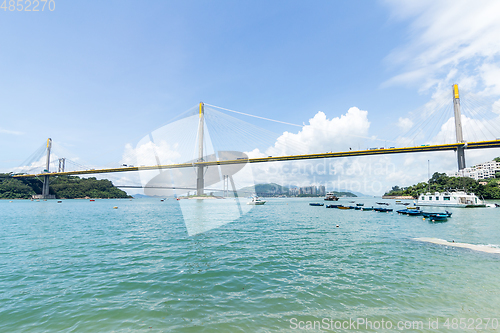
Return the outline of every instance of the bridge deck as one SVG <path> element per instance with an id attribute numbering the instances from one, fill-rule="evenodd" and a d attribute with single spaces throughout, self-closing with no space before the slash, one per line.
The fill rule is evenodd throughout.
<path id="1" fill-rule="evenodd" d="M 13 175 L 13 177 L 20 178 L 25 178 L 43 176 L 76 175 L 125 172 L 145 170 L 166 169 L 196 167 L 201 165 L 206 166 L 235 164 L 272 162 L 300 160 L 327 158 L 332 158 L 358 156 L 409 153 L 456 150 L 460 147 L 467 149 L 495 148 L 500 147 L 500 140 L 495 140 L 491 141 L 484 141 L 464 143 L 460 143 L 437 145 L 428 145 L 412 147 L 399 148 L 375 149 L 352 151 L 297 155 L 256 158 L 237 160 L 187 163 L 177 164 L 148 166 L 95 169 L 61 172 L 44 173 L 34 174 L 25 174 Z"/>

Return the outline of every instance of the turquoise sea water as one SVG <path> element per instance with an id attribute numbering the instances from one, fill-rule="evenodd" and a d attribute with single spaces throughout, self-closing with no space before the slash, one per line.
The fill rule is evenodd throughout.
<path id="1" fill-rule="evenodd" d="M 178 202 L 173 200 L 137 199 L 131 200 L 78 200 L 48 201 L 0 200 L 0 332 L 133 332 L 137 331 L 164 332 L 259 332 L 319 330 L 341 332 L 370 331 L 453 332 L 500 331 L 500 255 L 413 241 L 417 237 L 433 237 L 475 244 L 500 246 L 500 209 L 451 209 L 454 216 L 444 223 L 433 223 L 421 218 L 384 213 L 332 209 L 308 206 L 308 199 L 271 199 L 263 206 L 254 207 L 249 213 L 234 222 L 192 237 L 187 234 Z M 372 331 L 364 325 L 345 327 L 349 320 L 353 322 L 372 321 Z M 377 199 L 357 199 L 370 207 Z M 424 326 L 407 328 L 410 321 L 422 322 Z M 383 319 L 385 328 L 391 323 L 393 329 L 375 328 Z M 438 319 L 439 328 L 428 327 Z M 487 328 L 485 318 L 491 318 Z"/>

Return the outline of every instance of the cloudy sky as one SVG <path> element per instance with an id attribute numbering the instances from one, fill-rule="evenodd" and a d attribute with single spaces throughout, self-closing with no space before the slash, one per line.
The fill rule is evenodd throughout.
<path id="1" fill-rule="evenodd" d="M 55 1 L 40 12 L 0 9 L 0 171 L 7 172 L 23 164 L 50 136 L 53 140 L 55 156 L 68 158 L 82 165 L 96 167 L 117 166 L 126 161 L 142 138 L 200 102 L 297 125 L 291 125 L 231 114 L 271 135 L 254 147 L 245 146 L 240 149 L 256 156 L 363 149 L 375 146 L 406 146 L 454 141 L 450 108 L 452 83 L 459 83 L 464 114 L 464 134 L 467 141 L 500 138 L 500 19 L 500 2 L 495 0 L 461 1 L 277 1 Z M 456 171 L 456 159 L 452 152 L 378 157 L 364 157 L 304 163 L 260 165 L 255 174 L 256 181 L 305 184 L 312 183 L 351 189 L 370 194 L 379 194 L 394 185 L 406 186 L 427 179 L 428 160 L 433 171 Z M 500 150 L 466 152 L 467 166 L 500 156 Z M 177 142 L 162 142 L 164 147 L 176 147 Z M 133 181 L 128 175 L 121 182 Z"/>

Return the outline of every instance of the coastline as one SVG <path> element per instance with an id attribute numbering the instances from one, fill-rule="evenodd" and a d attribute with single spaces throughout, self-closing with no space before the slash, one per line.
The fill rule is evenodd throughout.
<path id="1" fill-rule="evenodd" d="M 411 200 L 416 199 L 412 196 L 382 196 L 382 199 L 388 199 L 405 200 Z"/>

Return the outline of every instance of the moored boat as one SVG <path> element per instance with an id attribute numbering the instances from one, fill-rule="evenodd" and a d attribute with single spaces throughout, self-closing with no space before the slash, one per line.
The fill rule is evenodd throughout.
<path id="1" fill-rule="evenodd" d="M 486 207 L 486 204 L 473 193 L 468 193 L 464 191 L 450 191 L 446 192 L 438 192 L 432 193 L 420 194 L 417 200 L 417 205 L 422 206 L 430 206 L 453 207 L 471 208 L 478 207 Z"/>
<path id="2" fill-rule="evenodd" d="M 329 192 L 327 193 L 326 194 L 324 200 L 329 201 L 338 201 L 339 199 L 333 192 Z"/>
<path id="3" fill-rule="evenodd" d="M 432 221 L 443 221 L 448 219 L 446 218 L 450 217 L 446 214 L 441 214 L 437 213 L 435 214 L 431 214 L 431 215 L 426 218 L 428 218 Z M 425 220 L 425 217 L 424 218 Z"/>
<path id="4" fill-rule="evenodd" d="M 378 207 L 373 209 L 378 212 L 391 212 L 394 210 L 390 208 L 384 208 Z"/>
<path id="5" fill-rule="evenodd" d="M 267 202 L 263 200 L 262 200 L 256 196 L 254 196 L 250 202 L 247 202 L 248 205 L 263 205 Z"/>
<path id="6" fill-rule="evenodd" d="M 446 215 L 447 217 L 451 217 L 452 213 L 447 211 L 443 212 L 422 212 L 422 215 L 425 217 L 431 217 L 437 215 Z"/>
<path id="7" fill-rule="evenodd" d="M 413 216 L 417 216 L 423 214 L 421 213 L 423 212 L 418 209 L 411 209 L 406 208 L 408 209 L 398 210 L 397 213 L 405 215 Z"/>
<path id="8" fill-rule="evenodd" d="M 310 206 L 324 206 L 324 203 L 309 203 Z"/>
<path id="9" fill-rule="evenodd" d="M 339 205 L 331 204 L 332 205 L 327 205 L 326 208 L 338 208 L 343 205 Z"/>

